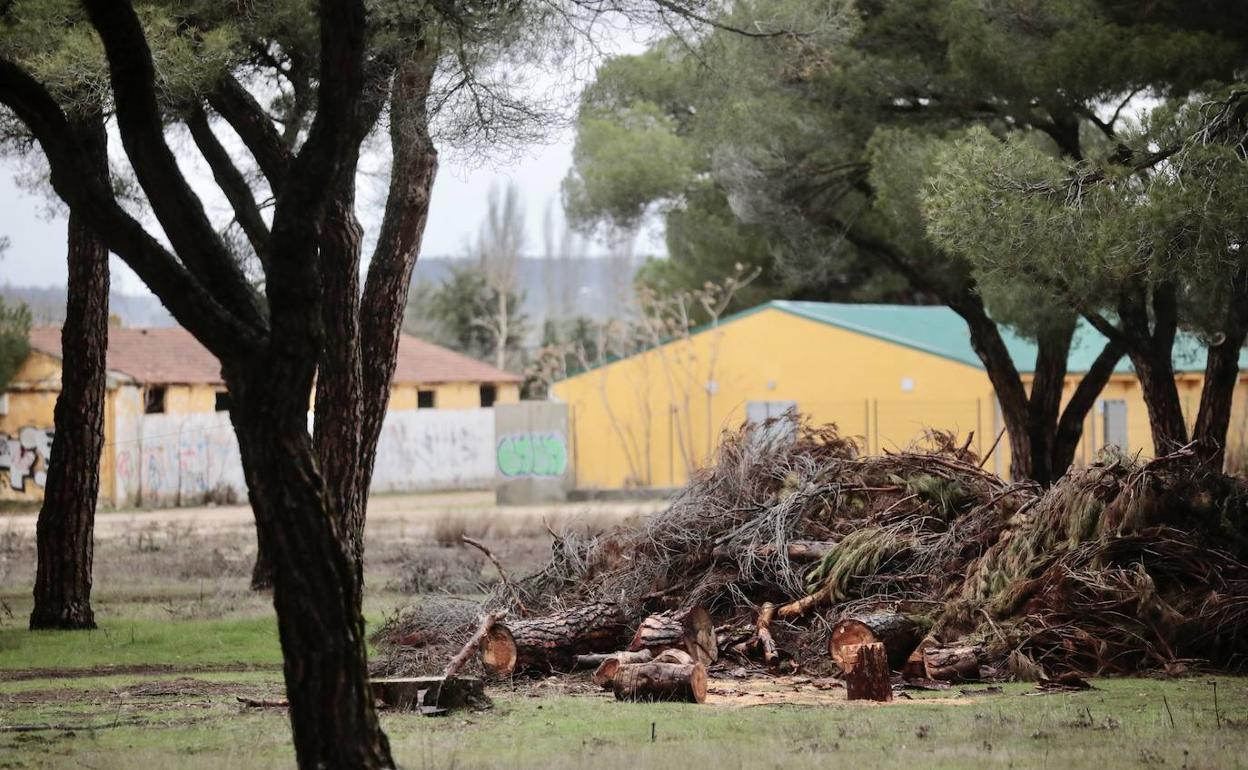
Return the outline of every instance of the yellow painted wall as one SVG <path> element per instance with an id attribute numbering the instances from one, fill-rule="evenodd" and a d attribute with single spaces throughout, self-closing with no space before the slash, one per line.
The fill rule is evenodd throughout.
<path id="1" fill-rule="evenodd" d="M 480 407 L 480 389 L 482 382 L 457 382 L 455 383 L 433 383 L 421 385 L 402 384 L 393 386 L 389 407 L 390 411 L 408 411 L 418 408 L 418 392 L 424 390 L 433 390 L 435 407 L 441 409 L 464 409 Z M 496 403 L 515 403 L 519 401 L 519 385 L 515 383 L 497 384 Z"/>
<path id="2" fill-rule="evenodd" d="M 217 389 L 214 385 L 200 384 L 193 385 L 171 385 L 165 386 L 165 403 L 164 412 L 170 414 L 179 414 L 215 412 L 215 396 Z"/>
<path id="3" fill-rule="evenodd" d="M 815 423 L 836 422 L 844 435 L 857 437 L 869 453 L 900 449 L 921 438 L 925 428 L 953 431 L 961 438 L 974 431 L 971 448 L 984 457 L 1003 426 L 989 380 L 982 369 L 768 308 L 682 341 L 598 368 L 553 385 L 552 394 L 572 408 L 574 483 L 585 488 L 680 485 L 687 479 L 687 468 L 703 465 L 722 430 L 742 425 L 747 401 L 796 401 L 798 409 Z M 1148 456 L 1154 454 L 1146 407 L 1133 374 L 1113 377 L 1100 399 L 1126 401 L 1128 452 Z M 1227 445 L 1233 466 L 1237 452 L 1248 468 L 1248 375 L 1240 375 Z M 1103 413 L 1098 406 L 1088 417 L 1076 464 L 1093 462 L 1105 442 Z M 1179 375 L 1180 394 L 1190 427 L 1198 408 L 1203 378 L 1197 373 Z M 987 468 L 1005 476 L 1011 467 L 1008 440 L 1003 439 L 986 462 Z M 1064 396 L 1068 400 L 1078 382 L 1077 376 L 1068 379 Z M 707 394 L 706 382 L 716 382 L 715 395 Z"/>
<path id="4" fill-rule="evenodd" d="M 994 402 L 987 378 L 980 369 L 768 308 L 697 335 L 582 374 L 554 385 L 551 392 L 572 409 L 575 480 L 580 487 L 671 486 L 684 483 L 690 469 L 704 465 L 722 430 L 739 428 L 745 418 L 747 401 L 796 401 L 798 409 L 817 423 L 836 422 L 844 434 L 869 440 L 871 451 L 901 448 L 921 438 L 927 426 L 974 432 L 984 451 L 991 439 Z"/>
<path id="5" fill-rule="evenodd" d="M 1156 455 L 1146 408 L 1138 380 L 1132 375 L 1114 375 L 1101 394 L 1097 405 L 1084 421 L 1084 431 L 1076 462 L 1082 464 L 1092 462 L 1105 443 L 1104 416 L 1099 404 L 1109 400 L 1120 400 L 1126 403 L 1128 453 L 1147 457 Z M 1241 374 L 1234 395 L 1231 420 L 1227 437 L 1228 455 L 1243 454 L 1248 446 L 1248 374 Z M 1192 372 L 1177 376 L 1179 395 L 1189 431 L 1193 428 L 1198 411 L 1204 376 Z M 1067 378 L 1063 398 L 1063 406 L 1078 385 L 1078 378 Z"/>

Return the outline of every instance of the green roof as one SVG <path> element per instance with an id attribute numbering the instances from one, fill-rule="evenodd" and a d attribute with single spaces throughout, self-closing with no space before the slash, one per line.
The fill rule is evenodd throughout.
<path id="1" fill-rule="evenodd" d="M 774 301 L 720 321 L 724 323 L 769 308 L 897 344 L 982 369 L 983 364 L 972 348 L 968 327 L 963 319 L 946 306 L 929 306 L 831 303 L 800 301 Z M 1067 369 L 1072 372 L 1086 372 L 1105 344 L 1105 337 L 1081 320 L 1070 353 Z M 1174 364 L 1177 372 L 1204 371 L 1206 347 L 1193 335 L 1180 333 L 1174 347 Z M 1036 355 L 1036 343 L 1020 337 L 1003 327 L 1000 333 L 1019 371 L 1033 372 Z M 1116 372 L 1129 373 L 1134 370 L 1125 355 L 1116 366 Z M 1248 352 L 1241 351 L 1240 369 L 1248 368 Z"/>

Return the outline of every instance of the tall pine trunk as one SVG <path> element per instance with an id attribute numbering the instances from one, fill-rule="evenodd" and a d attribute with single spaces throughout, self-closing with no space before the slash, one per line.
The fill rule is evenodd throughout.
<path id="1" fill-rule="evenodd" d="M 1226 443 L 1234 397 L 1240 374 L 1239 365 L 1240 354 L 1248 334 L 1248 268 L 1241 266 L 1232 277 L 1230 297 L 1223 322 L 1219 341 L 1208 348 L 1205 376 L 1197 418 L 1195 422 L 1192 438 L 1196 443 L 1197 456 L 1211 468 L 1221 470 L 1225 462 Z"/>
<path id="2" fill-rule="evenodd" d="M 108 250 L 80 214 L 71 213 L 68 225 L 68 279 L 66 316 L 62 331 L 62 385 L 54 410 L 54 435 L 52 457 L 37 525 L 37 564 L 30 629 L 87 629 L 96 628 L 90 600 L 93 557 L 93 529 L 100 484 L 100 460 L 104 439 L 109 279 Z M 106 141 L 102 122 L 85 121 L 80 130 L 98 165 L 94 172 L 107 176 Z"/>
<path id="3" fill-rule="evenodd" d="M 274 602 L 284 663 L 284 675 L 298 763 L 303 768 L 377 768 L 393 766 L 388 742 L 380 727 L 368 683 L 365 628 L 359 600 L 358 571 L 340 532 L 340 512 L 335 510 L 307 430 L 305 413 L 316 356 L 287 356 L 279 351 L 248 365 L 247 375 L 226 373 L 232 396 L 231 414 L 238 438 L 261 547 L 271 556 Z"/>

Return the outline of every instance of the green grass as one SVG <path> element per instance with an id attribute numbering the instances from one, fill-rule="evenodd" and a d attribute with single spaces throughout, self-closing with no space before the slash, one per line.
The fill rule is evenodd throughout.
<path id="1" fill-rule="evenodd" d="M 1248 681 L 1224 677 L 1218 681 L 1222 727 L 1213 709 L 1212 688 L 1205 680 L 1100 680 L 1094 692 L 1034 696 L 1026 685 L 1010 686 L 1005 694 L 872 705 L 721 707 L 666 704 L 620 704 L 603 695 L 529 697 L 523 693 L 495 692 L 495 709 L 434 719 L 391 713 L 382 718 L 398 760 L 406 768 L 680 768 L 710 767 L 739 768 L 957 768 L 991 766 L 1029 768 L 1248 768 Z M 3 723 L 60 722 L 98 724 L 140 718 L 144 725 L 19 735 L 0 733 L 0 767 L 55 767 L 127 768 L 149 764 L 172 768 L 290 767 L 292 757 L 284 712 L 240 710 L 229 696 L 217 695 L 190 708 L 170 698 L 116 699 L 100 706 L 46 704 L 8 708 L 0 713 Z M 1172 725 L 1161 697 L 1169 702 Z"/>
<path id="2" fill-rule="evenodd" d="M 110 665 L 168 665 L 192 668 L 231 665 L 272 665 L 281 663 L 275 620 L 270 612 L 265 615 L 204 620 L 172 620 L 121 618 L 102 621 L 97 630 L 76 632 L 32 631 L 12 627 L 0 629 L 0 679 L 4 670 L 48 668 L 85 668 Z"/>

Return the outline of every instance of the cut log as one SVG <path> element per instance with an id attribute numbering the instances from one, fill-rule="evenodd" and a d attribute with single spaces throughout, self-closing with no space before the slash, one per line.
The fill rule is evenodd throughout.
<path id="1" fill-rule="evenodd" d="M 908 658 L 918 645 L 921 635 L 921 626 L 913 619 L 903 614 L 890 611 L 884 611 L 852 616 L 841 620 L 834 627 L 829 639 L 829 653 L 843 672 L 847 671 L 844 650 L 847 646 L 876 643 L 884 644 L 887 659 L 890 670 L 901 670 L 905 668 Z"/>
<path id="2" fill-rule="evenodd" d="M 453 709 L 468 706 L 475 708 L 488 707 L 490 703 L 480 679 L 475 677 L 453 677 L 429 676 L 425 677 L 375 679 L 370 681 L 374 699 L 398 710 L 417 711 L 426 715 L 442 715 Z"/>
<path id="3" fill-rule="evenodd" d="M 978 648 L 956 645 L 955 647 L 934 647 L 924 651 L 924 661 L 927 678 L 940 681 L 962 682 L 967 681 L 978 681 L 981 677 Z"/>
<path id="4" fill-rule="evenodd" d="M 613 659 L 626 663 L 637 663 L 648 662 L 653 659 L 652 653 L 648 650 L 634 651 L 619 651 L 607 653 L 592 653 L 577 655 L 573 664 L 573 670 L 595 669 L 608 660 Z"/>
<path id="5" fill-rule="evenodd" d="M 653 658 L 654 662 L 663 663 L 690 664 L 701 661 L 696 661 L 693 656 L 683 650 L 676 648 L 671 648 L 663 651 Z"/>
<path id="6" fill-rule="evenodd" d="M 650 615 L 642 621 L 628 647 L 631 652 L 646 649 L 656 654 L 666 649 L 677 648 L 686 651 L 697 661 L 707 665 L 718 660 L 718 646 L 714 627 L 708 612 L 699 605 L 681 610 L 665 612 Z"/>
<path id="7" fill-rule="evenodd" d="M 493 625 L 504 617 L 504 612 L 485 614 L 478 628 L 452 660 L 448 664 L 443 673 L 444 678 L 454 677 L 468 660 L 480 647 L 484 638 L 488 635 Z"/>
<path id="8" fill-rule="evenodd" d="M 847 700 L 891 701 L 892 695 L 890 674 L 884 645 L 879 642 L 851 646 L 845 648 L 843 654 L 849 667 L 845 676 Z"/>
<path id="9" fill-rule="evenodd" d="M 599 602 L 572 608 L 547 616 L 494 624 L 487 634 L 481 647 L 483 667 L 491 674 L 504 676 L 519 673 L 545 674 L 554 671 L 571 671 L 579 654 L 618 651 L 627 626 L 627 619 L 620 605 L 612 602 Z"/>
<path id="10" fill-rule="evenodd" d="M 623 664 L 618 666 L 611 680 L 612 689 L 617 700 L 626 701 L 668 701 L 698 703 L 704 702 L 707 691 L 707 679 L 706 668 L 700 663 L 682 664 L 651 662 L 639 664 Z"/>
<path id="11" fill-rule="evenodd" d="M 595 671 L 592 677 L 593 682 L 604 689 L 612 689 L 612 681 L 616 672 L 621 665 L 630 665 L 650 662 L 652 658 L 648 650 L 617 653 L 606 658 Z M 694 658 L 682 650 L 672 648 L 661 652 L 657 657 L 653 657 L 653 662 L 660 663 L 687 665 L 695 663 Z"/>

